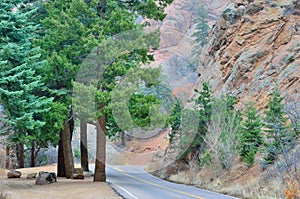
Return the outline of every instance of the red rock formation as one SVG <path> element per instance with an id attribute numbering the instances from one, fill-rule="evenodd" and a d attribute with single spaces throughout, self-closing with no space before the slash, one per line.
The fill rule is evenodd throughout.
<path id="1" fill-rule="evenodd" d="M 235 2 L 228 5 L 223 12 L 221 17 L 214 26 L 209 35 L 208 43 L 204 48 L 201 55 L 198 69 L 199 77 L 197 84 L 199 90 L 203 82 L 209 82 L 217 95 L 230 93 L 237 96 L 241 105 L 250 101 L 256 101 L 261 109 L 266 105 L 268 95 L 274 88 L 277 83 L 282 92 L 294 98 L 299 97 L 300 87 L 300 2 L 297 0 L 266 1 L 262 0 L 236 0 Z"/>

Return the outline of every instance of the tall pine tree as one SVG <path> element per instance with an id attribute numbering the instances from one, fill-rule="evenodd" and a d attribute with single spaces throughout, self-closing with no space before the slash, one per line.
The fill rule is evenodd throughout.
<path id="1" fill-rule="evenodd" d="M 52 89 L 49 95 L 55 97 L 55 101 L 62 103 L 67 107 L 71 104 L 70 99 L 70 95 L 72 88 L 71 80 L 74 80 L 77 72 L 82 62 L 91 51 L 103 41 L 119 33 L 140 27 L 135 21 L 138 15 L 162 21 L 165 16 L 164 9 L 173 0 L 137 1 L 131 1 L 81 0 L 58 0 L 56 1 L 46 1 L 44 5 L 47 11 L 46 18 L 41 21 L 45 29 L 45 34 L 42 39 L 36 43 L 41 46 L 44 51 L 43 55 L 49 60 L 45 70 L 47 75 L 44 79 L 48 86 Z M 108 106 L 109 98 L 109 94 L 113 88 L 117 77 L 123 75 L 131 68 L 140 64 L 145 60 L 150 60 L 147 54 L 148 48 L 140 50 L 134 50 L 125 55 L 118 55 L 116 60 L 107 67 L 101 81 L 98 84 L 97 107 L 100 111 L 98 120 L 100 124 L 97 129 L 99 130 L 99 145 L 102 149 L 98 149 L 100 161 L 96 162 L 95 173 L 95 181 L 105 181 L 105 144 L 105 139 L 106 117 L 104 107 Z M 58 175 L 64 174 L 61 170 L 64 166 L 58 165 Z M 109 52 L 114 53 L 112 49 L 107 49 Z"/>
<path id="2" fill-rule="evenodd" d="M 22 2 L 21 0 L 4 0 L 0 2 L 0 58 L 0 99 L 6 110 L 9 120 L 14 132 L 9 139 L 18 145 L 20 159 L 19 166 L 24 168 L 24 144 L 34 149 L 36 142 L 41 147 L 51 140 L 51 135 L 46 142 L 40 141 L 46 137 L 41 130 L 45 124 L 44 120 L 44 116 L 50 109 L 52 98 L 41 97 L 39 94 L 44 88 L 41 78 L 36 72 L 45 66 L 45 61 L 40 61 L 40 49 L 37 47 L 33 49 L 31 41 L 35 36 L 34 34 L 38 28 L 37 25 L 28 20 L 36 10 L 28 9 L 17 9 Z"/>

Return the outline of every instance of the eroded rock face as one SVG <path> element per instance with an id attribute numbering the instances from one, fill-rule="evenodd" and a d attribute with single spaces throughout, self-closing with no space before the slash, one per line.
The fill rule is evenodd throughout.
<path id="1" fill-rule="evenodd" d="M 197 84 L 199 90 L 203 82 L 209 82 L 217 95 L 224 94 L 232 94 L 238 97 L 240 105 L 245 104 L 250 101 L 256 101 L 260 108 L 265 108 L 268 99 L 268 95 L 274 88 L 278 84 L 281 91 L 285 94 L 292 97 L 299 97 L 300 87 L 300 10 L 299 1 L 295 0 L 283 0 L 279 1 L 271 0 L 237 0 L 228 5 L 223 13 L 221 18 L 217 21 L 209 35 L 208 43 L 204 48 L 200 58 L 198 72 L 199 76 Z"/>

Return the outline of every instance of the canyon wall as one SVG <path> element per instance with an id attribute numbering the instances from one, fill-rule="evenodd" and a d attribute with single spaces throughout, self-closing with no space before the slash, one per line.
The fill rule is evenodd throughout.
<path id="1" fill-rule="evenodd" d="M 259 108 L 265 108 L 270 92 L 278 85 L 283 94 L 289 97 L 290 101 L 299 101 L 300 83 L 300 1 L 296 0 L 237 0 L 227 5 L 222 13 L 220 18 L 214 26 L 209 34 L 207 44 L 202 51 L 200 58 L 198 70 L 198 78 L 196 88 L 201 89 L 202 82 L 209 82 L 216 95 L 227 94 L 231 94 L 238 97 L 239 105 L 244 105 L 250 101 L 256 101 Z"/>
<path id="2" fill-rule="evenodd" d="M 167 15 L 164 21 L 162 22 L 149 21 L 151 25 L 148 29 L 153 30 L 160 29 L 160 45 L 158 49 L 153 52 L 155 56 L 155 62 L 151 63 L 151 67 L 161 67 L 164 78 L 170 85 L 174 93 L 177 97 L 185 102 L 191 97 L 197 80 L 197 69 L 199 57 L 195 58 L 193 55 L 193 51 L 195 47 L 194 39 L 191 35 L 194 33 L 196 20 L 200 4 L 203 3 L 208 12 L 208 22 L 211 27 L 216 22 L 225 6 L 230 0 L 176 0 L 168 7 L 167 7 L 165 12 Z"/>

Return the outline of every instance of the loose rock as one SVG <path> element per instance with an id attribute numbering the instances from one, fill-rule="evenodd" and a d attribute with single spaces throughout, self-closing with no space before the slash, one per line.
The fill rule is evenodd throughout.
<path id="1" fill-rule="evenodd" d="M 41 171 L 43 172 L 39 172 L 39 175 L 36 181 L 36 185 L 45 185 L 50 184 L 56 182 L 57 182 L 56 173 L 52 172 L 45 172 Z"/>
<path id="2" fill-rule="evenodd" d="M 7 172 L 7 177 L 10 178 L 20 178 L 22 174 L 20 171 L 17 171 L 13 169 L 11 170 L 9 170 L 8 174 Z"/>
<path id="3" fill-rule="evenodd" d="M 31 179 L 36 178 L 37 174 L 38 173 L 31 173 L 27 175 L 27 179 Z"/>

